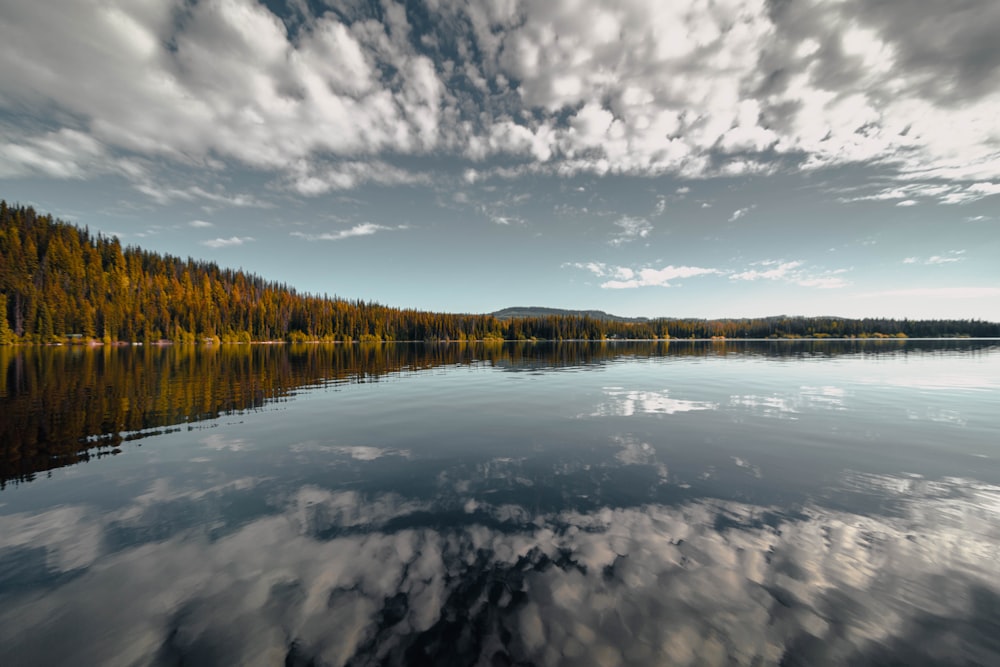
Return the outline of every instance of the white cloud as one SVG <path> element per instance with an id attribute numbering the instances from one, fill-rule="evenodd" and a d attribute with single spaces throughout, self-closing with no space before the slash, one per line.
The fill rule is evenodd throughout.
<path id="1" fill-rule="evenodd" d="M 326 232 L 317 234 L 313 234 L 302 232 L 291 232 L 289 235 L 309 241 L 337 241 L 354 237 L 370 236 L 382 231 L 401 230 L 408 229 L 408 225 L 386 226 L 368 222 L 364 222 L 347 229 L 334 232 Z"/>
<path id="2" fill-rule="evenodd" d="M 709 275 L 715 275 L 723 273 L 717 269 L 691 266 L 677 266 L 669 265 L 660 269 L 649 267 L 634 269 L 629 267 L 611 265 L 601 262 L 593 262 L 585 263 L 575 262 L 562 264 L 562 266 L 586 270 L 601 278 L 611 278 L 600 285 L 603 289 L 630 289 L 642 287 L 672 287 L 671 281 L 679 279 Z"/>
<path id="3" fill-rule="evenodd" d="M 917 198 L 936 201 L 943 204 L 964 204 L 979 200 L 992 195 L 1000 193 L 1000 183 L 984 182 L 961 184 L 939 183 L 912 183 L 883 188 L 871 194 L 841 197 L 840 201 L 846 203 L 862 201 L 887 201 L 898 200 L 895 205 L 905 207 L 916 205 L 920 203 Z"/>
<path id="4" fill-rule="evenodd" d="M 836 276 L 816 276 L 812 277 L 801 277 L 795 280 L 795 284 L 804 287 L 813 287 L 821 289 L 837 289 L 849 286 L 851 283 L 842 277 Z"/>
<path id="5" fill-rule="evenodd" d="M 653 225 L 647 219 L 628 216 L 624 216 L 613 223 L 621 229 L 610 242 L 613 245 L 619 245 L 643 238 L 647 238 L 653 229 Z"/>
<path id="6" fill-rule="evenodd" d="M 941 255 L 934 255 L 924 259 L 917 257 L 908 257 L 903 260 L 903 264 L 912 264 L 921 263 L 925 265 L 941 265 L 961 262 L 965 260 L 966 250 L 953 250 Z"/>
<path id="7" fill-rule="evenodd" d="M 849 286 L 851 283 L 842 276 L 848 270 L 842 269 L 824 271 L 817 273 L 809 273 L 802 269 L 805 262 L 797 260 L 787 262 L 775 260 L 765 260 L 752 264 L 763 268 L 751 268 L 737 273 L 733 273 L 729 276 L 731 280 L 744 281 L 770 280 L 788 282 L 803 287 L 808 287 L 822 289 L 837 289 Z"/>
<path id="8" fill-rule="evenodd" d="M 756 207 L 754 206 L 750 206 L 735 210 L 728 219 L 728 222 L 734 222 L 745 216 L 749 211 Z"/>
<path id="9" fill-rule="evenodd" d="M 244 243 L 251 242 L 255 240 L 253 237 L 241 237 L 234 236 L 227 238 L 219 238 L 202 241 L 200 243 L 211 248 L 217 248 L 243 245 Z"/>
<path id="10" fill-rule="evenodd" d="M 9 178 L 38 175 L 67 179 L 82 179 L 92 175 L 116 170 L 103 145 L 89 135 L 72 129 L 64 128 L 57 131 L 36 136 L 20 137 L 13 133 L 0 135 L 0 178 Z"/>
<path id="11" fill-rule="evenodd" d="M 943 256 L 935 255 L 928 258 L 925 263 L 929 265 L 935 265 L 953 263 L 961 262 L 965 258 L 954 256 Z"/>
<path id="12" fill-rule="evenodd" d="M 517 216 L 507 215 L 494 215 L 490 217 L 492 223 L 505 226 L 514 225 L 522 225 L 526 222 L 521 218 Z"/>
<path id="13" fill-rule="evenodd" d="M 803 265 L 802 261 L 797 260 L 795 261 L 785 262 L 778 264 L 773 268 L 762 270 L 752 269 L 731 275 L 729 279 L 736 280 L 754 281 L 760 279 L 773 280 L 786 279 L 792 271 Z M 769 266 L 775 263 L 771 261 L 760 262 L 761 265 Z"/>
<path id="14" fill-rule="evenodd" d="M 237 194 L 230 194 L 219 191 L 209 191 L 197 186 L 178 187 L 174 186 L 160 186 L 140 177 L 139 181 L 134 184 L 135 188 L 158 203 L 163 205 L 178 201 L 202 201 L 219 206 L 269 208 L 271 205 L 251 195 L 243 193 Z"/>
<path id="15" fill-rule="evenodd" d="M 629 289 L 643 287 L 671 287 L 671 281 L 678 279 L 722 273 L 718 269 L 690 266 L 677 266 L 669 265 L 660 269 L 656 269 L 648 267 L 640 269 L 634 271 L 626 267 L 616 267 L 613 274 L 604 275 L 614 275 L 615 279 L 602 283 L 601 287 L 607 289 Z"/>
<path id="16" fill-rule="evenodd" d="M 978 200 L 990 196 L 1000 194 L 1000 182 L 980 182 L 973 183 L 961 189 L 954 190 L 942 198 L 942 203 L 949 204 L 963 204 Z"/>
<path id="17" fill-rule="evenodd" d="M 918 3 L 901 16 L 874 2 L 809 0 L 778 6 L 764 0 L 722 2 L 638 0 L 612 7 L 600 0 L 554 0 L 542 3 L 486 2 L 428 2 L 426 23 L 410 25 L 403 4 L 386 0 L 377 15 L 362 7 L 310 16 L 293 34 L 265 4 L 252 0 L 149 3 L 120 0 L 32 3 L 2 0 L 0 105 L 34 121 L 0 139 L 0 175 L 87 178 L 100 173 L 126 173 L 123 160 L 142 158 L 209 170 L 233 162 L 277 176 L 276 181 L 305 196 L 376 183 L 423 183 L 430 175 L 394 164 L 415 156 L 449 156 L 481 161 L 501 155 L 511 159 L 506 173 L 677 175 L 687 177 L 772 171 L 775 158 L 810 169 L 864 162 L 896 171 L 904 180 L 961 184 L 943 200 L 958 204 L 998 193 L 1000 142 L 995 113 L 1000 104 L 991 57 L 1000 10 L 992 0 L 974 0 L 968 11 L 955 12 L 945 3 Z"/>
<path id="18" fill-rule="evenodd" d="M 401 169 L 379 160 L 367 162 L 359 161 L 349 161 L 331 165 L 319 165 L 303 160 L 289 168 L 294 173 L 291 183 L 292 188 L 300 194 L 308 196 L 315 196 L 334 190 L 348 190 L 370 182 L 382 185 L 406 185 L 425 184 L 429 182 L 429 176 L 424 173 L 416 173 Z"/>
<path id="19" fill-rule="evenodd" d="M 214 227 L 213 223 L 207 221 L 199 220 L 193 220 L 188 223 L 188 226 L 195 228 L 203 228 Z"/>

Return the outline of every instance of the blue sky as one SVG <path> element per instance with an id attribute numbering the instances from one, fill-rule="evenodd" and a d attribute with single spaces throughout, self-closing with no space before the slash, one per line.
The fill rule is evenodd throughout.
<path id="1" fill-rule="evenodd" d="M 407 3 L 300 0 L 47 0 L 0 0 L 0 196 L 157 251 L 240 267 L 306 291 L 439 311 L 484 312 L 515 305 L 596 308 L 623 315 L 721 317 L 779 314 L 1000 319 L 1000 3 L 990 0 L 644 1 L 565 0 Z"/>

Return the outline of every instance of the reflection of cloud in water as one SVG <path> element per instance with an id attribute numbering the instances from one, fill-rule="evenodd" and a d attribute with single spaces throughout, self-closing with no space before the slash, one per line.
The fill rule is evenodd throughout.
<path id="1" fill-rule="evenodd" d="M 745 469 L 758 479 L 763 476 L 759 467 L 750 463 L 741 457 L 733 456 L 731 459 L 737 467 Z"/>
<path id="2" fill-rule="evenodd" d="M 245 451 L 249 448 L 247 443 L 244 439 L 238 438 L 229 438 L 219 434 L 212 434 L 202 439 L 201 443 L 210 449 L 221 451 Z"/>
<path id="3" fill-rule="evenodd" d="M 897 500 L 902 510 L 892 516 L 867 516 L 810 505 L 797 517 L 781 516 L 764 507 L 719 501 L 581 512 L 569 511 L 534 517 L 513 507 L 496 509 L 509 525 L 455 524 L 448 528 L 376 529 L 424 505 L 392 494 L 374 496 L 304 487 L 294 494 L 283 514 L 258 519 L 216 540 L 197 532 L 99 557 L 51 559 L 50 567 L 63 570 L 89 566 L 85 573 L 44 594 L 27 591 L 9 593 L 0 614 L 0 641 L 18 664 L 131 664 L 135 663 L 294 664 L 407 664 L 419 659 L 440 664 L 665 664 L 859 664 L 951 661 L 957 664 L 996 664 L 996 552 L 1000 537 L 1000 488 L 969 481 L 855 475 L 844 491 L 874 489 Z M 63 508 L 32 517 L 20 515 L 3 519 L 4 546 L 45 543 L 53 550 L 98 528 L 103 518 L 83 509 Z M 317 539 L 319 533 L 366 524 L 374 531 Z"/>
<path id="4" fill-rule="evenodd" d="M 873 377 L 862 380 L 863 383 L 883 386 L 900 387 L 925 390 L 964 390 L 975 391 L 1000 389 L 1000 381 L 995 377 L 984 376 L 967 373 L 955 373 L 943 372 L 930 374 L 898 372 L 900 367 L 896 367 L 893 374 L 880 377 Z"/>
<path id="5" fill-rule="evenodd" d="M 388 493 L 370 497 L 355 491 L 332 491 L 312 486 L 305 486 L 298 491 L 293 500 L 294 511 L 290 515 L 301 529 L 312 534 L 322 533 L 331 529 L 364 528 L 369 529 L 381 527 L 388 522 L 421 511 L 428 511 L 433 508 L 431 502 L 409 500 L 395 493 Z"/>
<path id="6" fill-rule="evenodd" d="M 718 404 L 706 401 L 695 401 L 670 398 L 668 390 L 657 392 L 649 391 L 627 390 L 620 387 L 604 387 L 604 393 L 609 399 L 598 406 L 596 410 L 589 416 L 633 416 L 637 414 L 670 414 L 704 410 L 713 410 L 718 408 Z"/>
<path id="7" fill-rule="evenodd" d="M 967 421 L 958 411 L 929 407 L 919 409 L 907 408 L 906 413 L 908 419 L 918 421 L 927 421 L 950 424 L 963 427 L 967 425 Z"/>
<path id="8" fill-rule="evenodd" d="M 729 405 L 733 407 L 747 408 L 750 412 L 767 417 L 796 420 L 798 414 L 804 411 L 827 410 L 845 410 L 846 390 L 833 386 L 800 386 L 796 392 L 783 395 L 777 394 L 766 396 L 750 394 L 730 396 Z"/>
<path id="9" fill-rule="evenodd" d="M 657 471 L 658 476 L 663 480 L 669 479 L 669 469 L 664 463 L 657 461 L 657 453 L 654 447 L 648 443 L 640 442 L 628 437 L 614 437 L 614 441 L 620 448 L 614 458 L 624 465 L 646 465 L 653 466 Z"/>
<path id="10" fill-rule="evenodd" d="M 800 411 L 793 404 L 793 400 L 790 398 L 775 396 L 735 395 L 730 397 L 730 406 L 747 408 L 752 412 L 760 414 L 764 416 L 791 419 L 798 419 L 792 415 Z"/>
<path id="11" fill-rule="evenodd" d="M 308 453 L 312 452 L 331 453 L 346 456 L 359 461 L 371 461 L 390 456 L 410 457 L 410 452 L 406 450 L 400 450 L 392 448 L 383 448 L 371 446 L 347 446 L 325 445 L 312 441 L 291 445 L 289 449 L 295 453 Z"/>
<path id="12" fill-rule="evenodd" d="M 842 410 L 846 408 L 844 399 L 848 396 L 846 390 L 840 387 L 827 385 L 818 387 L 810 386 L 801 386 L 798 393 L 813 407 L 827 407 L 831 409 Z"/>
<path id="13" fill-rule="evenodd" d="M 101 530 L 89 518 L 84 507 L 59 507 L 36 514 L 22 513 L 0 516 L 0 554 L 6 549 L 43 547 L 45 554 L 45 566 L 49 569 L 64 572 L 86 567 L 92 564 L 100 554 Z"/>

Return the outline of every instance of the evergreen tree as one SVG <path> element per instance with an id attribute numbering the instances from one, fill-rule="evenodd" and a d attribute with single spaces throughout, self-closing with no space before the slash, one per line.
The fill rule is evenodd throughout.
<path id="1" fill-rule="evenodd" d="M 9 325 L 8 317 L 7 298 L 5 294 L 0 293 L 0 345 L 8 345 L 13 342 L 13 332 Z"/>

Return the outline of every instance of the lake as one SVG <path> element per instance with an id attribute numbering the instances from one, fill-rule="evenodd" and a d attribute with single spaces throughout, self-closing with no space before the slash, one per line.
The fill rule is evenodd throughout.
<path id="1" fill-rule="evenodd" d="M 816 341 L 246 346 L 82 349 L 0 348 L 0 657 L 5 665 L 985 665 L 1000 665 L 1000 340 L 858 341 Z"/>

